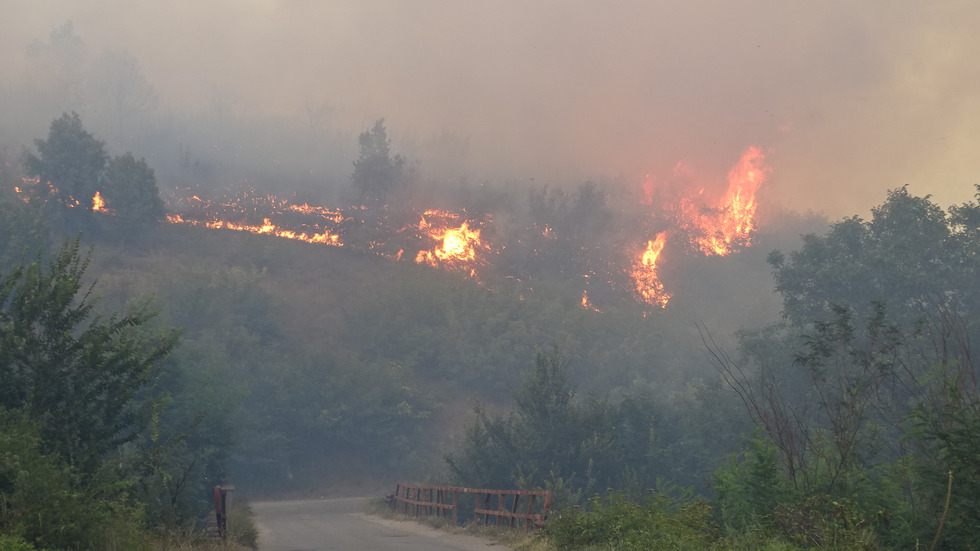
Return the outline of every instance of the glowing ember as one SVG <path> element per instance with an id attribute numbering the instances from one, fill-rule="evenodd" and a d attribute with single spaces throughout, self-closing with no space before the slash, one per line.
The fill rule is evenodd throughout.
<path id="1" fill-rule="evenodd" d="M 287 210 L 307 215 L 317 215 L 334 222 L 339 223 L 344 220 L 343 214 L 338 210 L 332 210 L 325 207 L 310 206 L 306 202 L 302 205 L 291 205 L 287 207 Z"/>
<path id="2" fill-rule="evenodd" d="M 758 147 L 749 147 L 728 174 L 728 190 L 716 206 L 697 205 L 692 198 L 682 198 L 678 210 L 678 224 L 690 233 L 693 244 L 704 254 L 727 255 L 737 248 L 750 245 L 751 234 L 755 229 L 754 217 L 756 210 L 755 194 L 766 179 L 771 169 L 765 163 L 765 156 Z"/>
<path id="3" fill-rule="evenodd" d="M 659 257 L 665 246 L 667 233 L 661 231 L 654 240 L 649 240 L 646 249 L 634 263 L 630 274 L 635 284 L 635 289 L 640 300 L 649 304 L 665 308 L 672 295 L 666 292 L 663 284 L 659 279 L 656 266 Z"/>
<path id="4" fill-rule="evenodd" d="M 587 290 L 583 290 L 582 297 L 580 302 L 582 309 L 590 310 L 594 312 L 601 313 L 601 310 L 597 309 L 591 302 L 588 297 Z"/>

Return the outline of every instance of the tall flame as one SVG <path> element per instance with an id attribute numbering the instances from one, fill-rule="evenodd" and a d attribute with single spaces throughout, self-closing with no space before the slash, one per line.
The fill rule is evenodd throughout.
<path id="1" fill-rule="evenodd" d="M 105 202 L 100 192 L 96 191 L 95 195 L 93 197 L 93 205 L 92 210 L 95 212 L 109 212 L 105 205 Z"/>
<path id="2" fill-rule="evenodd" d="M 665 308 L 672 294 L 666 292 L 664 285 L 660 280 L 657 271 L 657 262 L 666 244 L 667 231 L 658 233 L 655 239 L 648 241 L 646 249 L 633 264 L 631 273 L 639 299 L 648 304 Z"/>
<path id="3" fill-rule="evenodd" d="M 704 206 L 696 204 L 694 200 L 688 197 L 683 198 L 678 206 L 679 218 L 679 225 L 690 233 L 693 244 L 704 254 L 725 256 L 740 247 L 749 245 L 752 233 L 755 229 L 755 215 L 757 207 L 755 194 L 767 178 L 771 168 L 765 164 L 765 156 L 759 148 L 753 146 L 747 149 L 728 175 L 728 189 L 716 206 Z"/>

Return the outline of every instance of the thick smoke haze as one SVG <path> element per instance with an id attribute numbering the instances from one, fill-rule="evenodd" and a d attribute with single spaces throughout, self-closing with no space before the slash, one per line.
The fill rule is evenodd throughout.
<path id="1" fill-rule="evenodd" d="M 765 198 L 801 210 L 821 210 L 834 217 L 862 212 L 884 200 L 885 190 L 907 185 L 913 194 L 931 194 L 941 206 L 970 200 L 980 179 L 980 63 L 980 5 L 972 0 L 934 2 L 884 0 L 803 2 L 744 1 L 644 2 L 570 2 L 566 0 L 469 2 L 444 0 L 393 1 L 227 0 L 156 2 L 105 0 L 6 0 L 0 25 L 0 92 L 14 90 L 38 71 L 30 47 L 70 20 L 90 59 L 111 51 L 129 53 L 155 91 L 160 113 L 205 113 L 329 129 L 355 146 L 357 134 L 384 116 L 396 149 L 426 165 L 452 164 L 461 175 L 578 183 L 590 177 L 640 187 L 645 175 L 667 179 L 679 161 L 707 182 L 723 185 L 724 175 L 747 146 L 756 145 L 768 151 L 773 172 Z M 0 135 L 6 146 L 29 143 L 65 108 L 37 113 L 32 135 Z M 25 106 L 7 103 L 1 111 L 25 121 Z M 297 133 L 295 149 L 311 136 Z"/>

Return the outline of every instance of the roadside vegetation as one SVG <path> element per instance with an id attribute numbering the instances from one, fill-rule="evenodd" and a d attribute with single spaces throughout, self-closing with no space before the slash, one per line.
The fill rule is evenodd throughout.
<path id="1" fill-rule="evenodd" d="M 581 288 L 568 279 L 594 259 L 547 250 L 553 240 L 565 251 L 587 251 L 591 238 L 572 231 L 583 219 L 600 228 L 611 213 L 594 183 L 568 193 L 537 189 L 516 227 L 550 227 L 548 241 L 528 245 L 516 237 L 507 254 L 529 281 L 506 276 L 477 283 L 427 266 L 391 261 L 363 249 L 324 247 L 263 236 L 162 223 L 155 173 L 143 158 L 113 154 L 70 113 L 23 155 L 0 165 L 0 549 L 229 549 L 256 545 L 246 510 L 235 511 L 227 543 L 206 539 L 212 486 L 234 481 L 243 502 L 269 495 L 321 495 L 324 489 L 381 494 L 399 480 L 415 479 L 473 487 L 549 489 L 555 498 L 547 528 L 521 546 L 539 549 L 972 549 L 980 539 L 980 397 L 972 343 L 979 341 L 980 204 L 975 201 L 946 210 L 901 188 L 891 191 L 867 221 L 853 216 L 812 230 L 814 218 L 789 215 L 737 258 L 675 259 L 678 287 L 667 311 L 605 296 L 601 313 L 583 307 Z M 357 165 L 356 191 L 373 202 L 401 192 L 394 182 L 406 175 L 405 161 L 397 156 L 381 165 L 385 185 L 371 188 L 368 162 Z M 139 213 L 127 219 L 81 207 L 75 198 L 100 190 L 109 208 Z M 782 313 L 749 306 L 771 274 Z M 361 145 L 388 157 L 380 120 Z M 487 192 L 473 200 L 505 209 L 522 202 Z M 705 293 L 722 269 L 732 277 L 725 292 Z"/>
<path id="2" fill-rule="evenodd" d="M 834 224 L 825 235 L 806 235 L 803 248 L 787 255 L 775 250 L 768 259 L 784 303 L 782 320 L 764 328 L 740 331 L 738 351 L 728 352 L 701 326 L 705 349 L 718 374 L 755 428 L 742 433 L 740 449 L 715 466 L 704 488 L 678 489 L 655 463 L 656 454 L 628 457 L 638 438 L 653 445 L 655 429 L 623 414 L 633 410 L 629 392 L 618 399 L 577 398 L 563 361 L 555 352 L 539 353 L 537 366 L 514 396 L 515 410 L 506 416 L 490 416 L 478 407 L 463 444 L 446 460 L 460 483 L 497 487 L 511 484 L 554 489 L 557 506 L 543 537 L 557 549 L 911 549 L 973 549 L 980 540 L 978 514 L 980 391 L 972 346 L 978 336 L 977 266 L 980 208 L 976 202 L 943 211 L 925 198 L 913 197 L 904 188 L 893 191 L 867 222 L 853 217 Z"/>

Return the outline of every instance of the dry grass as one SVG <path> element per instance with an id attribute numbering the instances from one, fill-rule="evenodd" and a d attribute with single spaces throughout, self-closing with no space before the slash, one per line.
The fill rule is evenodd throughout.
<path id="1" fill-rule="evenodd" d="M 227 530 L 227 535 L 225 539 L 219 539 L 199 530 L 192 530 L 176 533 L 170 533 L 154 542 L 153 547 L 154 551 L 252 551 L 258 549 L 258 532 L 254 522 L 252 513 L 247 504 L 237 503 L 228 511 Z"/>

